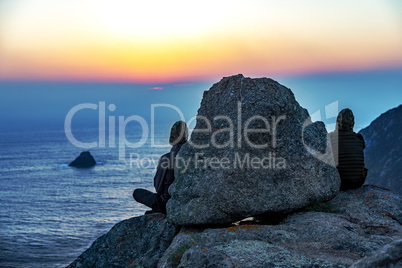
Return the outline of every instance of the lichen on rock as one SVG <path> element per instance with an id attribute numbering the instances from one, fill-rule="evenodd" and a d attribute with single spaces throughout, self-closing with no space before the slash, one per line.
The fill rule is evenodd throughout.
<path id="1" fill-rule="evenodd" d="M 210 228 L 184 227 L 174 239 L 158 263 L 158 267 L 197 267 L 201 266 L 228 267 L 348 267 L 366 256 L 370 256 L 383 247 L 402 238 L 402 226 L 397 218 L 402 214 L 402 200 L 391 192 L 374 186 L 366 186 L 358 189 L 342 192 L 335 198 L 327 203 L 337 212 L 303 211 L 289 215 L 285 221 L 277 225 L 257 225 L 229 226 L 225 228 Z M 395 255 L 396 250 L 391 250 L 389 254 Z M 386 212 L 396 216 L 391 218 Z M 175 257 L 173 263 L 171 256 Z M 182 250 L 177 252 L 178 247 Z"/>

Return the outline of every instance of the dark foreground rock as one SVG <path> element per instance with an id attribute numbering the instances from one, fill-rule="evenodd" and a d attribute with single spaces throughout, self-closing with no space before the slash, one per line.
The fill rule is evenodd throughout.
<path id="1" fill-rule="evenodd" d="M 363 266 L 363 263 L 381 263 L 385 255 L 379 254 L 372 256 L 376 251 L 389 244 L 394 245 L 385 248 L 393 263 L 397 263 L 397 257 L 400 252 L 393 242 L 402 238 L 402 199 L 389 191 L 372 186 L 366 186 L 359 189 L 340 192 L 338 196 L 329 202 L 309 207 L 305 211 L 290 215 L 283 223 L 276 225 L 242 225 L 223 228 L 211 228 L 205 229 L 186 227 L 181 230 L 158 263 L 158 267 L 285 267 L 347 267 L 367 256 L 370 256 L 355 267 L 377 267 L 375 266 Z"/>
<path id="2" fill-rule="evenodd" d="M 105 235 L 97 239 L 90 248 L 79 256 L 69 267 L 270 267 L 350 267 L 400 267 L 402 255 L 402 201 L 400 197 L 385 189 L 374 186 L 365 186 L 358 189 L 339 193 L 337 197 L 327 203 L 321 202 L 317 203 L 289 216 L 280 223 L 275 225 L 251 224 L 212 228 L 190 227 L 182 227 L 179 233 L 177 227 L 168 223 L 162 214 L 147 215 L 126 220 L 117 224 Z"/>
<path id="3" fill-rule="evenodd" d="M 338 192 L 340 184 L 339 175 L 335 166 L 325 127 L 322 122 L 311 123 L 307 110 L 299 105 L 290 89 L 271 79 L 265 78 L 256 79 L 246 78 L 240 75 L 223 78 L 204 93 L 195 128 L 188 143 L 183 145 L 178 156 L 178 166 L 175 171 L 175 181 L 168 190 L 172 197 L 167 204 L 168 217 L 173 223 L 181 225 L 214 224 L 230 223 L 240 219 L 266 213 L 287 213 L 301 208 L 313 202 L 330 200 Z M 190 165 L 184 166 L 181 161 L 185 161 Z"/>
<path id="4" fill-rule="evenodd" d="M 158 261 L 170 244 L 178 230 L 174 225 L 170 224 L 165 220 L 165 216 L 161 214 L 150 214 L 125 220 L 117 224 L 106 234 L 97 239 L 88 250 L 84 252 L 72 263 L 68 267 L 72 268 L 85 267 L 155 267 Z"/>
<path id="5" fill-rule="evenodd" d="M 96 162 L 94 158 L 90 153 L 89 151 L 84 151 L 86 152 L 81 152 L 79 156 L 73 161 L 68 165 L 70 166 L 80 168 L 88 168 L 92 167 L 96 165 Z"/>

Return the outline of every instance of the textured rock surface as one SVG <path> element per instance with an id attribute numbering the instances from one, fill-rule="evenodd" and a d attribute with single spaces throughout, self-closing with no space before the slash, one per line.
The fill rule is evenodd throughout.
<path id="1" fill-rule="evenodd" d="M 226 243 L 218 243 L 192 248 L 186 252 L 181 261 L 179 267 L 248 267 L 252 268 L 257 267 L 338 267 L 335 265 L 331 265 L 331 263 L 323 260 L 310 258 L 292 252 L 283 247 L 272 245 L 269 243 L 258 241 L 233 240 Z M 205 257 L 208 253 L 208 258 Z"/>
<path id="2" fill-rule="evenodd" d="M 397 194 L 402 195 L 402 181 L 401 177 L 402 171 L 402 104 L 396 108 L 390 110 L 386 112 L 373 121 L 370 125 L 359 132 L 364 138 L 366 143 L 365 156 L 365 162 L 366 166 L 369 170 L 368 175 L 366 179 L 366 183 L 373 184 L 387 188 Z"/>
<path id="3" fill-rule="evenodd" d="M 85 152 L 80 153 L 80 155 L 73 161 L 68 165 L 70 166 L 80 168 L 88 168 L 92 167 L 96 165 L 96 162 L 92 155 L 91 155 L 89 151 L 85 151 Z"/>
<path id="4" fill-rule="evenodd" d="M 130 267 L 156 267 L 157 262 L 169 245 L 177 232 L 177 228 L 166 221 L 164 215 L 160 214 L 150 214 L 125 220 L 117 224 L 106 234 L 97 239 L 88 250 L 84 252 L 72 263 L 67 267 Z"/>
<path id="5" fill-rule="evenodd" d="M 196 132 L 209 127 L 205 119 L 197 119 L 195 130 L 191 136 L 191 141 L 184 145 L 179 154 L 180 159 L 188 161 L 189 166 L 179 165 L 175 171 L 175 181 L 169 189 L 172 197 L 167 206 L 169 220 L 178 225 L 216 224 L 229 223 L 250 216 L 272 212 L 289 212 L 303 207 L 315 201 L 331 199 L 338 191 L 340 183 L 338 172 L 333 166 L 332 151 L 327 151 L 322 162 L 305 148 L 304 143 L 320 154 L 330 148 L 326 136 L 327 132 L 322 122 L 311 124 L 307 110 L 303 108 L 297 103 L 291 90 L 268 78 L 252 79 L 238 75 L 224 78 L 204 93 L 198 116 L 206 117 L 212 126 L 207 133 Z M 266 132 L 244 134 L 246 129 L 266 129 Z M 193 145 L 210 145 L 202 150 Z M 255 144 L 265 148 L 255 148 Z M 260 117 L 250 121 L 253 116 Z M 252 158 L 257 161 L 252 164 Z M 303 130 L 305 124 L 309 126 Z"/>
<path id="6" fill-rule="evenodd" d="M 374 258 L 376 251 L 387 245 L 402 238 L 402 199 L 388 191 L 372 186 L 366 186 L 360 189 L 341 192 L 336 198 L 317 208 L 313 206 L 306 211 L 290 215 L 285 221 L 278 225 L 242 225 L 225 228 L 212 228 L 206 229 L 187 227 L 183 228 L 173 241 L 159 262 L 157 267 L 202 267 L 206 266 L 219 267 L 348 267 L 364 257 L 374 255 L 361 262 L 368 263 Z M 388 255 L 393 257 L 393 263 L 397 259 L 398 249 L 392 244 L 392 250 L 385 249 Z"/>
<path id="7" fill-rule="evenodd" d="M 402 267 L 402 239 L 401 239 L 385 246 L 371 255 L 360 260 L 352 265 L 351 268 L 369 268 L 373 267 L 380 268 Z"/>

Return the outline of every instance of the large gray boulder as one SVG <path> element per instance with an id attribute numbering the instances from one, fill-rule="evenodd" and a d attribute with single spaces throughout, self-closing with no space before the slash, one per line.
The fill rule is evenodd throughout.
<path id="1" fill-rule="evenodd" d="M 88 267 L 88 268 L 99 267 L 156 267 L 157 262 L 169 245 L 178 231 L 177 227 L 167 222 L 164 215 L 160 214 L 152 214 L 143 216 L 131 218 L 120 222 L 113 227 L 108 233 L 100 237 L 84 252 L 72 263 L 67 267 L 71 268 Z"/>
<path id="2" fill-rule="evenodd" d="M 402 209 L 402 201 L 400 197 L 384 189 L 372 186 L 366 186 L 358 189 L 341 192 L 332 200 L 326 203 L 320 202 L 308 207 L 303 211 L 288 216 L 284 221 L 277 225 L 262 225 L 258 224 L 232 226 L 224 228 L 199 228 L 195 226 L 183 227 L 164 254 L 158 263 L 158 267 L 291 267 L 348 267 L 353 264 L 357 267 L 399 267 L 402 258 L 401 251 L 402 227 L 401 223 Z"/>
<path id="3" fill-rule="evenodd" d="M 220 224 L 229 223 L 251 216 L 269 213 L 287 213 L 301 208 L 313 202 L 331 200 L 339 190 L 340 180 L 334 164 L 325 126 L 322 122 L 311 123 L 307 110 L 299 105 L 290 89 L 271 79 L 266 78 L 252 79 L 238 75 L 224 78 L 204 93 L 195 127 L 190 140 L 180 150 L 175 171 L 175 181 L 168 190 L 172 197 L 167 204 L 168 219 L 178 225 Z"/>

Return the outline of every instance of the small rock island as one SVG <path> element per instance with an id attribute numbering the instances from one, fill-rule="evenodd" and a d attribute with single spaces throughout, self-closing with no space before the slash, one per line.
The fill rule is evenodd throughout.
<path id="1" fill-rule="evenodd" d="M 73 161 L 67 166 L 69 166 L 79 168 L 90 168 L 96 165 L 96 162 L 94 158 L 90 153 L 89 151 L 83 151 L 85 152 L 81 152 L 79 156 Z"/>

